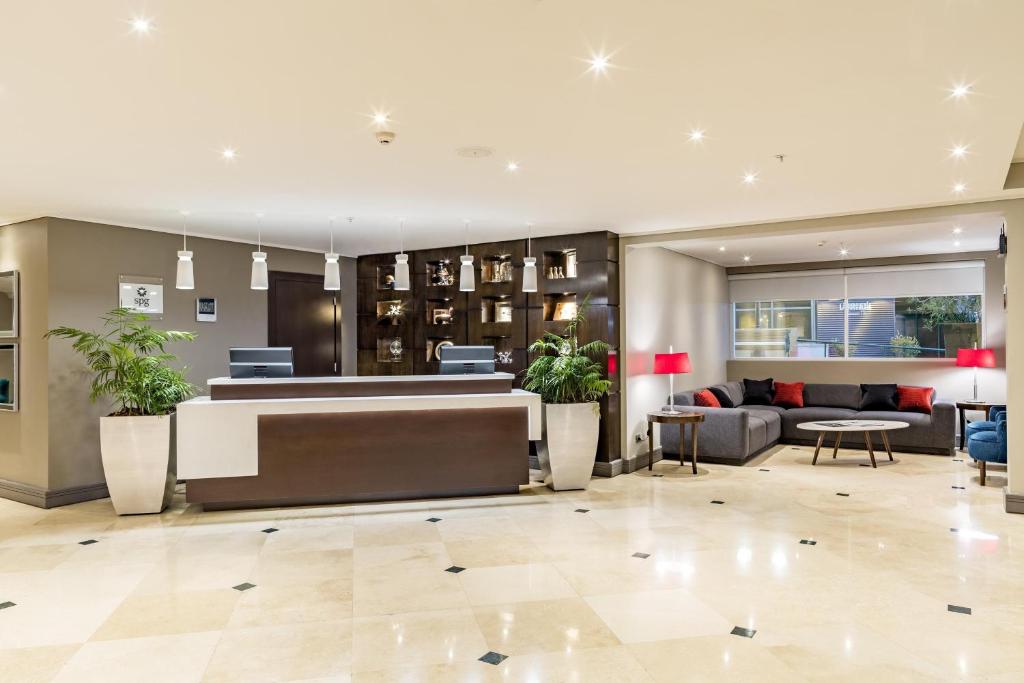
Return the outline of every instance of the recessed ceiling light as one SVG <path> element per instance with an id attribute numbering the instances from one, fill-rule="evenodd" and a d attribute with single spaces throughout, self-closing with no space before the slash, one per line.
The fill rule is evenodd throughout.
<path id="1" fill-rule="evenodd" d="M 842 244 L 839 251 L 840 256 L 844 257 L 849 255 L 849 250 L 845 244 Z"/>
<path id="2" fill-rule="evenodd" d="M 519 165 L 514 161 L 509 161 L 506 166 L 506 170 L 511 171 L 509 172 L 514 172 L 519 170 Z"/>
<path id="3" fill-rule="evenodd" d="M 598 75 L 605 74 L 611 64 L 608 56 L 602 53 L 595 53 L 587 61 L 589 65 L 588 71 Z"/>
<path id="4" fill-rule="evenodd" d="M 952 98 L 960 100 L 964 99 L 972 93 L 971 84 L 962 82 L 954 85 L 949 91 Z"/>
<path id="5" fill-rule="evenodd" d="M 718 248 L 719 252 L 724 252 L 726 251 L 726 247 L 723 245 Z"/>
<path id="6" fill-rule="evenodd" d="M 389 123 L 390 119 L 389 113 L 385 112 L 377 111 L 372 116 L 373 121 L 376 125 L 381 126 L 385 125 Z"/>
<path id="7" fill-rule="evenodd" d="M 955 226 L 952 231 L 954 235 L 958 235 L 962 233 L 963 231 L 962 227 L 958 226 Z"/>
<path id="8" fill-rule="evenodd" d="M 702 142 L 705 138 L 705 132 L 701 129 L 692 129 L 689 134 L 689 140 L 692 142 Z"/>
<path id="9" fill-rule="evenodd" d="M 963 194 L 966 190 L 966 184 L 962 182 L 958 182 L 953 185 L 952 191 L 956 194 Z"/>
<path id="10" fill-rule="evenodd" d="M 955 145 L 949 150 L 951 158 L 958 159 L 964 159 L 968 152 L 968 145 Z"/>
<path id="11" fill-rule="evenodd" d="M 751 257 L 748 255 L 744 255 L 743 257 L 743 261 L 745 262 L 749 262 L 751 261 Z"/>
<path id="12" fill-rule="evenodd" d="M 237 157 L 237 153 L 235 149 L 230 147 L 222 149 L 221 155 L 224 160 L 231 161 L 235 160 Z"/>
<path id="13" fill-rule="evenodd" d="M 136 17 L 131 22 L 131 29 L 134 33 L 143 35 L 149 33 L 152 29 L 152 23 L 150 19 L 142 17 Z"/>
<path id="14" fill-rule="evenodd" d="M 959 240 L 955 240 L 953 244 L 954 244 L 954 247 L 960 247 L 961 243 L 961 241 Z"/>
<path id="15" fill-rule="evenodd" d="M 757 181 L 759 173 L 755 172 L 751 172 L 747 171 L 743 176 L 743 183 L 750 185 L 754 184 Z"/>

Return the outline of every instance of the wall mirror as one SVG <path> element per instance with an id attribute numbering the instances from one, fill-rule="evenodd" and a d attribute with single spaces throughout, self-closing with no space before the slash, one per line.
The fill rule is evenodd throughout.
<path id="1" fill-rule="evenodd" d="M 18 365 L 17 344 L 0 342 L 0 411 L 17 411 Z"/>
<path id="2" fill-rule="evenodd" d="M 0 337 L 18 337 L 17 327 L 18 321 L 18 275 L 17 271 L 0 272 Z"/>

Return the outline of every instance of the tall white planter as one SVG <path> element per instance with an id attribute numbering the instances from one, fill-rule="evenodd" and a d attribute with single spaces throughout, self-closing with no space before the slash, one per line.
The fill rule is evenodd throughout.
<path id="1" fill-rule="evenodd" d="M 556 491 L 587 488 L 593 471 L 599 436 L 600 408 L 597 402 L 574 404 L 543 404 L 543 433 L 537 449 L 540 464 L 545 484 Z"/>
<path id="2" fill-rule="evenodd" d="M 161 512 L 170 502 L 176 481 L 174 453 L 174 414 L 159 416 L 115 417 L 101 417 L 100 431 L 102 463 L 109 493 L 116 512 L 121 515 Z"/>

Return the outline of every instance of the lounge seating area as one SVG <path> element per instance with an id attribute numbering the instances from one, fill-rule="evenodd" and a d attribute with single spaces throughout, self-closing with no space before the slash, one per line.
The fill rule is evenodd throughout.
<path id="1" fill-rule="evenodd" d="M 751 396 L 751 387 L 762 382 L 727 381 L 706 390 L 717 398 L 720 407 L 700 405 L 700 392 L 687 391 L 674 394 L 675 406 L 685 406 L 685 411 L 703 413 L 705 418 L 700 428 L 699 458 L 704 461 L 738 465 L 779 444 L 814 445 L 813 433 L 798 429 L 798 425 L 805 422 L 835 420 L 878 420 L 906 422 L 910 427 L 892 432 L 888 437 L 895 451 L 949 455 L 955 454 L 956 411 L 955 402 L 937 398 L 933 389 L 926 407 L 901 405 L 897 396 L 885 396 L 880 404 L 876 393 L 883 387 L 897 393 L 897 385 L 802 384 L 799 400 L 788 404 L 773 403 L 774 394 Z M 662 432 L 662 453 L 670 457 L 689 456 L 689 439 L 681 439 L 680 427 L 665 425 Z M 843 447 L 867 449 L 868 444 L 858 435 L 843 441 Z"/>
<path id="2" fill-rule="evenodd" d="M 1005 405 L 991 407 L 986 420 L 972 422 L 967 425 L 967 447 L 969 456 L 978 463 L 980 476 L 979 481 L 983 487 L 986 483 L 986 463 L 1007 464 L 1007 409 Z"/>

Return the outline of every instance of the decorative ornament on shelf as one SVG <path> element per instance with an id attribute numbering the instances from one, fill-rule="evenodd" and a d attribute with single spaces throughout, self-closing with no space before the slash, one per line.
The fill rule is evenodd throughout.
<path id="1" fill-rule="evenodd" d="M 460 277 L 459 290 L 467 292 L 475 290 L 475 269 L 473 265 L 473 256 L 469 254 L 469 237 L 470 221 L 465 219 L 466 243 L 466 253 L 460 257 L 461 266 L 460 267 Z"/>
<path id="2" fill-rule="evenodd" d="M 528 293 L 537 292 L 538 286 L 538 280 L 536 264 L 537 259 L 531 255 L 532 227 L 532 223 L 527 223 L 528 231 L 527 255 L 524 259 L 523 278 L 523 282 L 522 291 Z"/>
<path id="3" fill-rule="evenodd" d="M 252 252 L 253 263 L 251 269 L 251 290 L 267 290 L 269 286 L 268 279 L 268 275 L 267 254 L 262 250 L 261 237 L 261 222 L 263 213 L 256 214 L 257 222 L 257 251 Z"/>
<path id="4" fill-rule="evenodd" d="M 334 218 L 330 217 L 330 251 L 325 254 L 325 264 L 324 287 L 325 291 L 338 291 L 341 289 L 340 282 L 340 268 L 338 263 L 339 255 L 334 252 L 333 243 L 333 228 Z"/>
<path id="5" fill-rule="evenodd" d="M 394 281 L 392 289 L 399 291 L 408 291 L 410 288 L 409 257 L 404 251 L 404 219 L 400 219 L 399 223 L 400 251 L 395 257 L 395 266 Z"/>
<path id="6" fill-rule="evenodd" d="M 194 281 L 193 264 L 192 260 L 193 252 L 189 251 L 187 247 L 187 226 L 189 211 L 182 211 L 183 221 L 182 225 L 183 247 L 177 254 L 178 258 L 176 274 L 176 289 L 183 290 L 190 290 L 194 289 Z"/>

